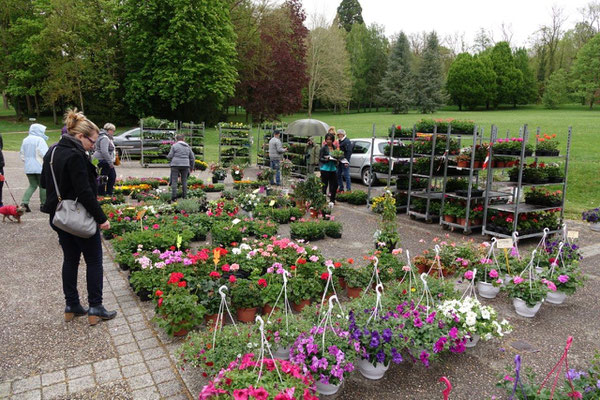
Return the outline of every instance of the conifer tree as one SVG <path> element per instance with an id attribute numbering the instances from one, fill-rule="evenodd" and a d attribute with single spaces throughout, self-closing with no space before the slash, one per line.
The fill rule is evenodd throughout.
<path id="1" fill-rule="evenodd" d="M 411 68 L 411 58 L 410 47 L 407 36 L 401 31 L 394 44 L 388 60 L 388 68 L 386 74 L 381 83 L 381 101 L 388 105 L 392 106 L 394 114 L 401 113 L 407 113 L 414 100 L 413 74 Z"/>
<path id="2" fill-rule="evenodd" d="M 433 113 L 444 103 L 443 82 L 442 68 L 438 38 L 436 32 L 431 32 L 428 36 L 423 56 L 416 79 L 416 105 L 422 113 Z"/>

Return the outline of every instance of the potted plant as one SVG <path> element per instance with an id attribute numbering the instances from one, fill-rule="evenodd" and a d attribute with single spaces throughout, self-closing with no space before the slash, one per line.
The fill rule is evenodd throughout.
<path id="1" fill-rule="evenodd" d="M 262 291 L 262 300 L 263 314 L 268 315 L 272 313 L 275 306 L 275 312 L 281 308 L 284 302 L 283 294 L 280 299 L 279 296 L 283 287 L 283 281 L 281 275 L 272 273 L 267 275 L 267 285 Z M 277 305 L 275 303 L 278 299 L 279 298 L 279 301 Z"/>
<path id="2" fill-rule="evenodd" d="M 326 196 L 322 192 L 322 184 L 319 178 L 315 174 L 310 174 L 304 182 L 304 197 L 311 212 L 311 216 L 314 218 L 318 217 L 318 216 L 327 205 L 327 200 Z"/>
<path id="3" fill-rule="evenodd" d="M 553 274 L 545 279 L 553 284 L 547 284 L 550 290 L 546 298 L 546 301 L 552 304 L 562 304 L 566 298 L 566 296 L 574 294 L 578 287 L 584 286 L 585 277 L 579 268 L 577 264 L 567 265 L 560 264 L 560 266 L 556 265 Z"/>
<path id="4" fill-rule="evenodd" d="M 390 191 L 386 191 L 382 197 L 382 199 L 379 203 L 381 207 L 381 219 L 379 225 L 379 229 L 374 233 L 375 248 L 385 247 L 391 251 L 395 248 L 399 240 L 399 236 L 397 232 L 396 213 L 396 199 Z"/>
<path id="5" fill-rule="evenodd" d="M 243 210 L 252 218 L 253 216 L 252 214 L 260 202 L 260 197 L 256 193 L 253 192 L 249 193 L 242 193 L 237 196 L 236 200 L 239 207 Z M 258 189 L 254 190 L 258 192 Z"/>
<path id="6" fill-rule="evenodd" d="M 245 167 L 235 164 L 237 165 L 232 165 L 230 171 L 232 178 L 235 181 L 240 181 L 244 178 L 244 173 L 243 168 Z"/>
<path id="7" fill-rule="evenodd" d="M 295 364 L 303 366 L 303 370 L 309 371 L 316 378 L 316 388 L 319 393 L 325 395 L 332 395 L 337 393 L 343 381 L 354 369 L 354 362 L 357 353 L 353 345 L 355 341 L 351 336 L 349 332 L 336 323 L 336 326 L 313 326 L 309 331 L 301 333 L 293 345 L 290 352 L 290 361 Z"/>
<path id="8" fill-rule="evenodd" d="M 246 279 L 239 279 L 231 287 L 231 293 L 232 303 L 236 310 L 238 321 L 246 323 L 253 322 L 258 308 L 262 303 L 260 287 L 266 287 L 267 283 L 266 280 L 261 278 L 256 282 Z"/>
<path id="9" fill-rule="evenodd" d="M 600 232 L 600 208 L 596 207 L 598 208 L 588 210 L 582 213 L 582 220 L 591 224 L 590 230 Z"/>
<path id="10" fill-rule="evenodd" d="M 268 185 L 275 175 L 274 171 L 270 168 L 267 168 L 263 169 L 257 173 L 257 181 L 261 184 L 265 186 Z"/>
<path id="11" fill-rule="evenodd" d="M 555 140 L 551 140 L 556 138 L 556 134 L 551 135 L 544 134 L 540 135 L 536 135 L 537 142 L 535 151 L 537 156 L 558 156 L 559 154 L 558 146 L 559 142 Z"/>
<path id="12" fill-rule="evenodd" d="M 315 281 L 302 276 L 297 276 L 292 278 L 288 282 L 289 293 L 288 295 L 289 299 L 292 303 L 291 305 L 294 310 L 299 312 L 312 302 L 310 301 L 322 292 L 322 285 L 316 285 Z"/>
<path id="13" fill-rule="evenodd" d="M 448 202 L 444 205 L 443 214 L 444 221 L 451 223 L 456 223 L 456 221 L 457 205 L 452 202 Z"/>
<path id="14" fill-rule="evenodd" d="M 290 351 L 297 338 L 303 333 L 309 331 L 313 324 L 309 318 L 305 318 L 304 313 L 299 314 L 285 313 L 281 309 L 268 316 L 265 323 L 266 333 L 268 334 L 267 339 L 269 340 L 273 354 L 276 358 L 286 360 L 290 359 Z"/>
<path id="15" fill-rule="evenodd" d="M 513 305 L 517 314 L 530 318 L 534 317 L 540 308 L 548 292 L 548 286 L 540 280 L 534 279 L 525 279 L 517 275 L 512 278 L 505 286 L 504 288 L 507 292 L 509 297 L 513 299 Z"/>
<path id="16" fill-rule="evenodd" d="M 367 324 L 365 321 L 357 320 L 355 313 L 350 310 L 349 317 L 349 329 L 350 337 L 358 342 L 360 345 L 359 353 L 360 359 L 357 363 L 358 369 L 365 378 L 373 380 L 377 380 L 382 378 L 392 362 L 399 364 L 403 360 L 400 353 L 405 346 L 398 331 L 400 323 L 393 313 L 382 315 L 376 314 Z"/>
<path id="17" fill-rule="evenodd" d="M 507 320 L 499 321 L 496 310 L 490 306 L 484 306 L 476 298 L 468 296 L 459 300 L 453 299 L 445 301 L 437 307 L 446 317 L 455 322 L 454 325 L 458 327 L 462 332 L 468 333 L 469 338 L 465 344 L 466 347 L 474 347 L 481 338 L 487 341 L 494 337 L 502 337 L 512 330 Z M 458 316 L 458 321 L 455 320 Z"/>
<path id="18" fill-rule="evenodd" d="M 463 168 L 468 168 L 470 164 L 471 159 L 471 155 L 469 154 L 463 153 L 456 157 L 457 165 L 458 167 Z M 469 152 L 470 154 L 470 149 Z"/>
<path id="19" fill-rule="evenodd" d="M 491 299 L 495 298 L 499 292 L 502 285 L 503 285 L 504 281 L 500 276 L 500 272 L 493 268 L 489 268 L 486 266 L 491 264 L 492 260 L 484 257 L 479 261 L 479 265 L 477 267 L 477 273 L 475 278 L 477 290 L 481 297 Z M 467 271 L 464 278 L 469 279 L 472 275 L 473 271 Z"/>
<path id="20" fill-rule="evenodd" d="M 219 399 L 224 398 L 247 399 L 274 399 L 319 400 L 315 395 L 314 383 L 310 374 L 302 371 L 300 367 L 284 360 L 266 358 L 260 361 L 256 360 L 254 352 L 243 355 L 240 359 L 233 360 L 227 368 L 220 371 L 217 378 L 204 386 L 200 394 L 200 399 Z M 257 384 L 257 370 L 262 371 Z"/>
<path id="21" fill-rule="evenodd" d="M 224 182 L 225 178 L 226 178 L 227 172 L 221 165 L 217 163 L 214 163 L 210 165 L 210 170 L 212 174 L 212 182 L 213 184 L 220 183 Z"/>
<path id="22" fill-rule="evenodd" d="M 202 321 L 205 311 L 204 307 L 198 302 L 198 297 L 190 292 L 186 287 L 188 283 L 183 279 L 184 275 L 179 272 L 172 272 L 166 285 L 162 289 L 157 289 L 155 293 L 156 315 L 154 319 L 160 327 L 164 329 L 167 334 L 171 336 L 183 336 L 187 334 L 189 330 L 196 326 Z"/>
<path id="23" fill-rule="evenodd" d="M 360 297 L 361 293 L 365 289 L 369 282 L 373 273 L 373 268 L 370 264 L 369 266 L 360 266 L 356 268 L 349 267 L 344 275 L 344 279 L 346 284 L 347 296 L 350 298 L 356 298 Z"/>

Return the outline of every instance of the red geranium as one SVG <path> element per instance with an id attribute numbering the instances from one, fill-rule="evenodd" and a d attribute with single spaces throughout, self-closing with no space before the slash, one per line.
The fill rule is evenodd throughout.
<path id="1" fill-rule="evenodd" d="M 348 258 L 347 262 L 350 264 L 353 264 L 354 263 L 354 259 L 352 258 Z"/>
<path id="2" fill-rule="evenodd" d="M 156 290 L 155 295 L 159 297 L 161 297 L 163 294 L 164 293 L 160 290 Z"/>
<path id="3" fill-rule="evenodd" d="M 229 280 L 230 283 L 235 283 L 237 280 L 235 276 L 234 275 L 230 275 Z"/>
<path id="4" fill-rule="evenodd" d="M 187 283 L 186 285 L 186 281 L 181 281 L 179 282 L 178 283 L 178 287 L 186 287 Z"/>
<path id="5" fill-rule="evenodd" d="M 301 258 L 299 258 L 296 262 L 296 264 L 298 264 L 302 265 L 307 263 L 307 261 L 305 259 Z"/>
<path id="6" fill-rule="evenodd" d="M 221 274 L 219 272 L 215 271 L 211 271 L 209 274 L 210 277 L 216 278 L 220 278 L 221 276 Z"/>
<path id="7" fill-rule="evenodd" d="M 322 273 L 320 278 L 323 280 L 327 280 L 329 277 L 329 273 L 325 272 L 323 273 Z"/>
<path id="8" fill-rule="evenodd" d="M 264 288 L 268 287 L 267 286 L 267 281 L 263 278 L 262 278 L 258 280 L 258 285 Z"/>
<path id="9" fill-rule="evenodd" d="M 334 265 L 335 268 L 340 268 L 342 266 L 341 262 L 335 262 Z"/>
<path id="10" fill-rule="evenodd" d="M 177 272 L 172 272 L 168 281 L 168 284 L 178 283 L 184 276 L 183 273 Z"/>

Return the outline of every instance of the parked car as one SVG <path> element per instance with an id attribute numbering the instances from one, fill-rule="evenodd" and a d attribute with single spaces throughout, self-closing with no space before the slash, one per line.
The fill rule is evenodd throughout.
<path id="1" fill-rule="evenodd" d="M 130 155 L 137 155 L 141 154 L 141 143 L 142 143 L 140 138 L 141 132 L 140 127 L 134 128 L 114 137 L 113 142 L 120 155 L 122 150 L 126 148 Z M 144 139 L 144 150 L 156 150 L 161 143 L 161 140 L 151 139 Z"/>
<path id="2" fill-rule="evenodd" d="M 360 179 L 364 185 L 369 185 L 369 181 L 372 179 L 370 170 L 372 138 L 356 138 L 351 140 L 353 147 L 352 155 L 350 159 L 350 174 L 351 178 Z M 376 138 L 374 144 L 375 149 L 373 153 L 373 160 L 379 157 L 385 157 L 384 153 L 385 147 L 389 143 L 389 139 L 380 138 Z"/>

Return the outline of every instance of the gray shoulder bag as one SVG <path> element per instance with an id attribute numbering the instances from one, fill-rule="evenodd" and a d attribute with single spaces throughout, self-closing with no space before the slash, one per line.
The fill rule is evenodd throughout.
<path id="1" fill-rule="evenodd" d="M 53 168 L 53 160 L 56 147 L 52 151 L 50 162 L 50 167 L 57 196 L 58 202 L 52 222 L 58 228 L 69 233 L 82 238 L 89 238 L 95 234 L 97 230 L 97 223 L 84 206 L 78 203 L 77 199 L 73 200 L 63 199 L 60 194 Z"/>

